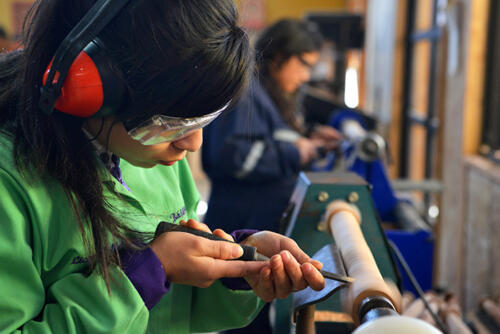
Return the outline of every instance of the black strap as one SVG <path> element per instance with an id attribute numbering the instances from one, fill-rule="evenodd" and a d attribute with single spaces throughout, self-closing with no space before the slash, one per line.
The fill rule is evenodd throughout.
<path id="1" fill-rule="evenodd" d="M 41 87 L 41 96 L 39 106 L 44 112 L 48 114 L 52 113 L 57 99 L 59 96 L 63 85 L 69 70 L 74 60 L 78 55 L 102 30 L 118 13 L 130 0 L 99 0 L 93 6 L 76 25 L 64 39 L 55 54 L 53 62 L 50 69 L 46 83 Z M 57 72 L 59 76 L 54 84 L 54 78 Z"/>

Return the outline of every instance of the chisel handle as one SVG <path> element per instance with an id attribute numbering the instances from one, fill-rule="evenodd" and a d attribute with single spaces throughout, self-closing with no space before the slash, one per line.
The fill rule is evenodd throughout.
<path id="1" fill-rule="evenodd" d="M 155 237 L 158 237 L 160 234 L 168 232 L 182 232 L 191 234 L 215 241 L 222 241 L 234 243 L 235 242 L 230 241 L 207 232 L 202 231 L 185 226 L 181 225 L 174 224 L 166 222 L 160 222 L 155 232 Z M 244 245 L 238 244 L 243 250 L 243 256 L 233 260 L 250 261 L 260 261 L 265 260 L 265 257 L 258 253 L 256 247 Z"/>

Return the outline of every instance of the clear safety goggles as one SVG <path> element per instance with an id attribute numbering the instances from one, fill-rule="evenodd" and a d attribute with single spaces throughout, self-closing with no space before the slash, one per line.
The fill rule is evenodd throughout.
<path id="1" fill-rule="evenodd" d="M 222 108 L 212 113 L 200 117 L 186 118 L 176 117 L 161 115 L 157 115 L 128 132 L 131 137 L 144 145 L 152 145 L 181 139 L 187 136 L 194 131 L 203 128 L 217 118 L 222 112 L 228 108 L 231 102 L 230 101 Z"/>

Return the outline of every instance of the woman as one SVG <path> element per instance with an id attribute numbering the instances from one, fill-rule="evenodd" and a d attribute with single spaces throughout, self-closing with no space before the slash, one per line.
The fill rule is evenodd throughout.
<path id="1" fill-rule="evenodd" d="M 74 61 L 93 55 L 108 72 L 98 72 L 105 101 L 114 100 L 109 107 L 103 102 L 97 110 L 89 110 L 95 94 L 72 105 L 81 114 L 76 118 L 63 102 L 85 90 L 64 85 L 61 94 L 49 90 L 65 73 L 46 69 L 66 41 L 66 37 L 86 13 L 97 13 L 94 1 L 38 0 L 28 15 L 22 50 L 0 57 L 0 274 L 2 278 L 0 332 L 61 333 L 187 333 L 243 326 L 251 320 L 262 305 L 258 296 L 267 301 L 305 287 L 322 288 L 324 281 L 316 269 L 320 264 L 309 259 L 292 240 L 270 232 L 240 231 L 230 236 L 220 229 L 213 232 L 221 237 L 254 246 L 263 254 L 272 257 L 270 262 L 224 261 L 240 257 L 242 250 L 238 244 L 208 240 L 187 233 L 171 232 L 153 236 L 159 221 L 181 223 L 189 227 L 209 231 L 207 226 L 194 220 L 199 197 L 184 158 L 187 151 L 196 151 L 201 145 L 202 127 L 219 115 L 241 92 L 251 67 L 250 52 L 246 36 L 236 24 L 237 14 L 232 1 L 176 0 L 129 1 L 93 39 Z M 70 70 L 66 81 L 79 80 Z M 53 96 L 58 97 L 54 112 L 50 101 Z M 118 86 L 125 92 L 119 100 Z M 108 74 L 115 80 L 104 80 Z M 82 68 L 74 65 L 76 73 Z"/>
<path id="2" fill-rule="evenodd" d="M 318 61 L 322 38 L 315 26 L 310 23 L 292 19 L 284 19 L 274 24 L 264 31 L 256 43 L 258 74 L 244 99 L 229 113 L 211 124 L 204 133 L 203 166 L 212 182 L 212 189 L 208 210 L 204 221 L 210 226 L 220 226 L 224 228 L 247 228 L 253 226 L 278 232 L 280 217 L 285 210 L 296 181 L 297 173 L 316 157 L 320 148 L 335 145 L 340 136 L 332 127 L 318 127 L 312 131 L 307 129 L 297 111 L 295 96 L 299 87 L 309 80 L 312 68 Z"/>
<path id="3" fill-rule="evenodd" d="M 258 74 L 244 98 L 233 110 L 208 126 L 204 134 L 204 147 L 202 153 L 203 167 L 213 183 L 205 221 L 209 226 L 227 229 L 256 227 L 260 229 L 275 231 L 283 230 L 280 220 L 294 188 L 298 172 L 318 156 L 318 150 L 323 147 L 334 147 L 341 136 L 331 127 L 318 127 L 312 130 L 307 130 L 297 112 L 295 96 L 299 87 L 310 79 L 311 70 L 318 60 L 323 38 L 312 23 L 291 19 L 285 19 L 274 24 L 264 31 L 256 43 L 256 56 L 258 68 Z M 240 333 L 272 333 L 266 306 L 257 319 L 249 327 L 229 332 Z"/>

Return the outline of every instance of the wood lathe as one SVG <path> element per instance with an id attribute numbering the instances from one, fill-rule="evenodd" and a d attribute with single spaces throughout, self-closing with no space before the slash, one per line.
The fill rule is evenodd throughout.
<path id="1" fill-rule="evenodd" d="M 353 174 L 312 173 L 308 174 L 302 173 L 283 219 L 283 228 L 286 235 L 291 237 L 309 254 L 315 254 L 326 245 L 334 244 L 341 261 L 335 261 L 340 274 L 346 274 L 356 280 L 350 284 L 338 283 L 330 293 L 321 291 L 321 298 L 314 302 L 315 292 L 311 291 L 296 293 L 294 297 L 276 302 L 276 332 L 281 333 L 290 332 L 289 324 L 292 314 L 297 321 L 294 326 L 298 334 L 327 333 L 399 333 L 441 333 L 437 329 L 420 320 L 400 316 L 402 304 L 400 293 L 397 286 L 400 282 L 399 275 L 395 266 L 384 234 L 377 217 L 370 193 L 370 186 L 360 178 Z M 315 321 L 317 314 L 321 314 L 324 321 Z M 325 314 L 332 314 L 329 321 Z M 301 305 L 302 298 L 306 307 Z"/>

